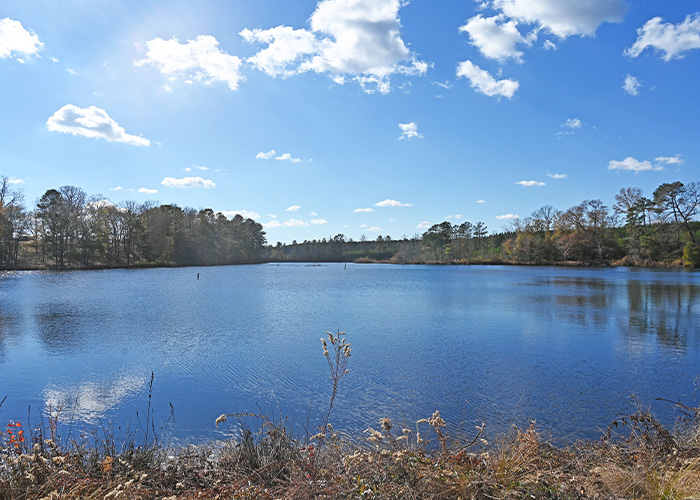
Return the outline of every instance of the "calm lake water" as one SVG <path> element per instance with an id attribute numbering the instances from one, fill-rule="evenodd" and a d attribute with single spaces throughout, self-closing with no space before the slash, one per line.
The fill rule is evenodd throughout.
<path id="1" fill-rule="evenodd" d="M 556 442 L 570 442 L 578 438 L 596 438 L 617 415 L 633 411 L 629 397 L 632 392 L 670 423 L 675 415 L 671 404 L 653 401 L 658 396 L 697 405 L 694 381 L 700 374 L 700 273 L 677 270 L 472 266 L 321 265 L 287 264 L 200 268 L 58 272 L 16 272 L 0 274 L 0 398 L 8 395 L 0 410 L 0 424 L 12 419 L 26 421 L 29 407 L 33 423 L 50 407 L 63 407 L 62 422 L 71 433 L 108 424 L 137 426 L 137 415 L 146 412 L 149 377 L 154 371 L 153 399 L 156 421 L 168 419 L 171 402 L 175 413 L 174 436 L 181 442 L 201 442 L 225 437 L 233 427 L 214 428 L 214 421 L 221 413 L 278 409 L 301 427 L 308 417 L 314 425 L 325 411 L 330 393 L 327 368 L 319 340 L 326 331 L 345 330 L 353 347 L 349 374 L 341 389 L 331 419 L 337 429 L 356 435 L 384 416 L 411 423 L 439 409 L 453 429 L 463 427 L 469 433 L 483 421 L 493 436 L 513 424 L 526 425 L 532 420 Z"/>

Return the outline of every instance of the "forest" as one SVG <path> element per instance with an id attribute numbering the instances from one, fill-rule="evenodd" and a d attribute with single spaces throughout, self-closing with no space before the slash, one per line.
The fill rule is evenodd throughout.
<path id="1" fill-rule="evenodd" d="M 141 204 L 129 201 L 116 205 L 100 196 L 89 197 L 82 189 L 70 185 L 45 191 L 32 210 L 24 208 L 22 192 L 11 187 L 7 178 L 2 178 L 0 185 L 0 267 L 6 269 L 65 269 L 111 267 L 215 265 L 254 263 L 260 262 L 266 242 L 265 235 L 261 224 L 237 215 L 231 219 L 210 209 L 198 210 L 148 202 Z"/>
<path id="2" fill-rule="evenodd" d="M 30 210 L 25 207 L 22 193 L 3 176 L 0 180 L 0 269 L 67 269 L 117 267 L 220 265 L 268 262 L 368 262 L 452 264 L 489 263 L 530 264 L 680 266 L 700 267 L 700 223 L 696 219 L 700 206 L 700 183 L 663 183 L 647 198 L 640 188 L 622 188 L 615 197 L 612 209 L 599 200 L 587 200 L 564 211 L 546 204 L 524 219 L 516 219 L 500 232 L 490 233 L 483 221 L 454 224 L 448 221 L 432 225 L 423 234 L 395 239 L 388 235 L 354 240 L 341 234 L 318 240 L 267 245 L 262 224 L 239 215 L 229 218 L 210 209 L 197 210 L 173 205 L 127 201 L 117 205 L 99 195 L 91 197 L 79 187 L 67 186 L 47 190 Z"/>

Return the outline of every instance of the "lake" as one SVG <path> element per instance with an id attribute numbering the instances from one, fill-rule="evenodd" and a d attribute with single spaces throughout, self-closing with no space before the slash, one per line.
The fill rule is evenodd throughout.
<path id="1" fill-rule="evenodd" d="M 635 394 L 669 424 L 676 414 L 671 404 L 655 401 L 658 396 L 697 405 L 694 382 L 700 374 L 700 273 L 677 269 L 589 268 L 476 266 L 403 266 L 360 264 L 273 264 L 250 266 L 60 272 L 11 272 L 0 274 L 0 399 L 8 395 L 0 410 L 0 422 L 31 419 L 35 424 L 49 408 L 62 408 L 61 420 L 65 434 L 113 424 L 136 427 L 147 406 L 149 380 L 153 371 L 153 406 L 156 422 L 167 420 L 174 407 L 176 443 L 203 442 L 227 437 L 234 426 L 213 426 L 219 414 L 240 411 L 282 412 L 301 428 L 308 418 L 316 426 L 326 410 L 331 391 L 320 340 L 327 331 L 345 331 L 354 351 L 331 417 L 334 428 L 357 436 L 383 416 L 412 424 L 439 409 L 453 433 L 486 421 L 489 436 L 531 421 L 556 443 L 567 443 L 579 438 L 597 439 L 616 415 L 633 412 L 629 394 Z"/>

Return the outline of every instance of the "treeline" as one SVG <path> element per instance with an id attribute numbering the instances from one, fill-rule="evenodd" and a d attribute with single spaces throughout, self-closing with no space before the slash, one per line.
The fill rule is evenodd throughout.
<path id="1" fill-rule="evenodd" d="M 208 209 L 198 211 L 173 205 L 139 204 L 131 201 L 116 205 L 100 196 L 89 197 L 82 189 L 68 186 L 48 190 L 30 211 L 24 207 L 22 194 L 12 186 L 6 177 L 0 181 L 0 268 L 82 268 L 103 267 L 216 265 L 279 261 L 313 262 L 374 261 L 398 263 L 488 263 L 547 264 L 572 263 L 634 265 L 675 265 L 700 266 L 700 223 L 696 219 L 700 206 L 700 184 L 675 182 L 660 185 L 649 198 L 638 188 L 623 188 L 615 197 L 616 202 L 611 209 L 600 200 L 587 200 L 566 210 L 559 210 L 547 204 L 523 219 L 515 219 L 504 232 L 490 234 L 484 222 L 454 224 L 448 221 L 431 226 L 422 235 L 392 239 L 389 235 L 370 240 L 363 237 L 356 241 L 341 234 L 323 239 L 267 246 L 262 224 L 237 215 L 232 219 Z"/>
<path id="2" fill-rule="evenodd" d="M 212 265 L 261 262 L 266 241 L 261 224 L 237 215 L 231 219 L 210 209 L 197 210 L 169 205 L 158 205 L 152 202 L 141 204 L 131 201 L 116 205 L 98 195 L 89 197 L 82 189 L 72 186 L 64 186 L 46 191 L 31 211 L 24 207 L 22 194 L 3 177 L 0 183 L 0 268 L 8 269 L 27 268 L 83 268 L 106 267 Z"/>
<path id="3" fill-rule="evenodd" d="M 616 202 L 612 209 L 599 200 L 587 200 L 566 210 L 559 210 L 549 205 L 540 208 L 524 219 L 515 219 L 504 232 L 489 234 L 484 222 L 454 224 L 448 221 L 433 225 L 421 235 L 395 240 L 388 236 L 378 236 L 376 240 L 352 241 L 341 234 L 325 239 L 268 247 L 266 255 L 267 260 L 320 262 L 329 261 L 385 261 L 395 263 L 475 263 L 558 264 L 562 263 L 636 265 L 675 265 L 700 266 L 700 254 L 697 243 L 700 238 L 700 223 L 695 220 L 700 206 L 700 184 L 675 182 L 660 185 L 648 199 L 640 188 L 622 188 L 615 198 Z"/>

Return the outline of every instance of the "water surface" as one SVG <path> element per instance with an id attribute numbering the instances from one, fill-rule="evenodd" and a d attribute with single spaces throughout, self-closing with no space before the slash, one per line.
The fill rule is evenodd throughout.
<path id="1" fill-rule="evenodd" d="M 73 432 L 110 423 L 139 425 L 135 414 L 144 415 L 151 372 L 155 373 L 153 398 L 156 420 L 168 419 L 171 402 L 175 411 L 175 438 L 198 442 L 224 437 L 231 427 L 214 428 L 214 418 L 223 413 L 278 409 L 302 427 L 308 416 L 314 425 L 325 411 L 330 392 L 327 369 L 319 339 L 327 331 L 345 330 L 353 347 L 350 372 L 340 392 L 331 419 L 335 427 L 356 435 L 384 416 L 410 423 L 439 409 L 451 426 L 470 430 L 483 421 L 494 435 L 512 424 L 525 425 L 531 420 L 558 442 L 570 442 L 577 438 L 595 438 L 618 414 L 632 411 L 628 396 L 633 392 L 669 423 L 675 418 L 670 405 L 653 401 L 657 396 L 696 404 L 693 382 L 700 373 L 700 273 L 679 270 L 549 268 L 545 267 L 453 266 L 326 265 L 287 264 L 199 268 L 57 272 L 17 272 L 0 274 L 0 397 L 8 396 L 0 411 L 0 421 L 26 419 L 29 407 L 34 421 L 49 408 L 62 408 L 61 419 Z"/>

